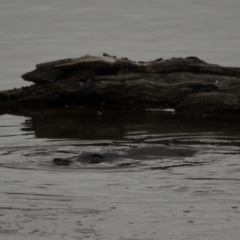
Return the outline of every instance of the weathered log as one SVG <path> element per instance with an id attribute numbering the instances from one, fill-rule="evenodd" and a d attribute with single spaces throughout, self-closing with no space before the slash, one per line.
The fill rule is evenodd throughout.
<path id="1" fill-rule="evenodd" d="M 39 64 L 36 65 L 36 69 L 28 73 L 22 75 L 22 78 L 27 81 L 31 81 L 35 83 L 40 84 L 56 81 L 63 80 L 78 80 L 82 78 L 87 75 L 95 76 L 104 75 L 117 75 L 127 73 L 141 73 L 146 71 L 144 66 L 125 59 L 118 59 L 115 57 L 106 56 L 100 57 L 88 56 L 88 55 L 80 58 L 70 59 L 66 59 L 50 62 Z"/>
<path id="2" fill-rule="evenodd" d="M 61 80 L 78 80 L 87 75 L 95 76 L 99 76 L 120 75 L 130 73 L 140 73 L 161 74 L 165 74 L 177 72 L 189 72 L 203 74 L 208 74 L 226 76 L 240 76 L 240 69 L 236 68 L 222 67 L 215 64 L 209 64 L 195 57 L 189 57 L 185 59 L 179 58 L 174 58 L 167 60 L 158 59 L 154 61 L 136 63 L 125 58 L 123 59 L 119 59 L 105 54 L 103 57 L 85 56 L 73 59 L 66 59 L 44 63 L 36 65 L 36 69 L 28 73 L 22 75 L 22 78 L 27 81 L 31 81 L 38 84 L 51 82 Z"/>
<path id="3" fill-rule="evenodd" d="M 34 82 L 36 84 L 29 87 L 7 91 L 0 92 L 0 98 L 1 106 L 13 108 L 22 107 L 72 107 L 121 108 L 139 109 L 169 107 L 175 108 L 178 113 L 221 113 L 225 112 L 234 113 L 240 113 L 240 68 L 228 67 L 224 67 L 214 64 L 209 64 L 195 57 L 189 57 L 185 59 L 179 58 L 175 58 L 168 60 L 159 59 L 151 62 L 141 62 L 137 63 L 126 59 L 119 59 L 105 54 L 103 57 L 99 57 L 85 56 L 81 58 L 60 60 L 37 65 L 35 70 L 22 76 L 25 80 Z"/>

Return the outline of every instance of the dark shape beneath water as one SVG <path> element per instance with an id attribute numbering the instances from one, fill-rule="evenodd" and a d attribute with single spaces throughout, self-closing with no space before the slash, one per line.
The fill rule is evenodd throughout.
<path id="1" fill-rule="evenodd" d="M 182 147 L 170 146 L 158 145 L 154 146 L 150 145 L 151 146 L 135 147 L 123 150 L 118 150 L 94 152 L 83 152 L 79 155 L 74 157 L 66 158 L 57 158 L 53 159 L 52 164 L 58 165 L 67 166 L 75 162 L 86 164 L 98 164 L 104 162 L 120 162 L 126 160 L 134 161 L 137 160 L 148 160 L 160 158 L 165 157 L 163 158 L 170 157 L 189 157 L 194 155 L 197 151 L 196 149 L 189 147 Z"/>

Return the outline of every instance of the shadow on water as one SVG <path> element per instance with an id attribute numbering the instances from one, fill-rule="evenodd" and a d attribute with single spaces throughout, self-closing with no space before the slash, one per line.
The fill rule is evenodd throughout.
<path id="1" fill-rule="evenodd" d="M 23 115 L 31 117 L 23 123 L 22 131 L 34 131 L 36 138 L 61 139 L 68 138 L 72 139 L 87 140 L 105 139 L 108 140 L 124 140 L 131 135 L 140 135 L 135 139 L 136 143 L 140 139 L 140 141 L 146 140 L 159 134 L 170 134 L 174 133 L 179 134 L 185 134 L 198 133 L 203 134 L 208 132 L 225 133 L 229 132 L 232 135 L 239 135 L 236 131 L 240 125 L 239 121 L 240 117 L 228 115 L 204 116 L 206 115 L 196 116 L 180 116 L 170 112 L 170 113 L 162 111 L 152 112 L 136 111 L 102 112 L 100 116 L 97 111 L 89 112 L 71 112 L 59 113 L 55 111 L 51 112 L 37 112 L 36 115 L 28 114 Z M 144 132 L 146 134 L 144 140 Z"/>
<path id="2" fill-rule="evenodd" d="M 137 170 L 142 169 L 165 170 L 178 167 L 197 166 L 207 164 L 214 160 L 219 159 L 219 154 L 223 157 L 227 154 L 239 154 L 239 148 L 240 144 L 239 135 L 239 121 L 236 116 L 180 116 L 168 111 L 104 111 L 100 113 L 94 110 L 92 111 L 72 110 L 66 111 L 58 110 L 38 111 L 20 111 L 13 114 L 27 117 L 20 127 L 25 143 L 24 147 L 18 146 L 17 142 L 13 148 L 7 149 L 2 148 L 1 155 L 6 160 L 1 163 L 2 167 L 47 169 L 55 171 L 82 169 L 112 169 Z M 148 158 L 152 157 L 151 161 L 139 159 L 124 159 L 120 164 L 114 161 L 110 162 L 101 161 L 101 164 L 82 164 L 79 162 L 75 162 L 69 166 L 53 166 L 52 161 L 55 158 L 72 158 L 84 152 L 94 153 L 99 153 L 113 151 L 123 153 L 127 149 L 158 145 L 170 148 L 184 147 L 194 149 L 194 153 L 188 156 L 178 156 L 177 154 L 165 157 L 150 152 Z"/>

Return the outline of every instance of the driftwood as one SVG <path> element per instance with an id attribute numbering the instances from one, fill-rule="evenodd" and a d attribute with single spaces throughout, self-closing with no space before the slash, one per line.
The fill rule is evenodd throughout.
<path id="1" fill-rule="evenodd" d="M 121 59 L 104 54 L 103 57 L 84 56 L 76 59 L 67 59 L 44 63 L 36 65 L 36 69 L 21 76 L 24 80 L 36 83 L 29 87 L 0 92 L 0 104 L 1 108 L 27 108 L 32 107 L 36 108 L 45 107 L 75 107 L 79 108 L 86 107 L 118 109 L 126 108 L 129 109 L 139 109 L 168 107 L 175 108 L 176 112 L 183 113 L 240 113 L 240 68 L 228 67 L 224 67 L 214 64 L 209 64 L 195 57 L 181 58 L 173 58 L 169 60 L 158 59 L 154 61 L 136 63 L 125 58 Z"/>

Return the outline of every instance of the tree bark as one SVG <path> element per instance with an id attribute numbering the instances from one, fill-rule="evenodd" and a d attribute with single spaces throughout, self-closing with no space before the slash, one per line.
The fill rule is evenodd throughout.
<path id="1" fill-rule="evenodd" d="M 240 113 L 240 68 L 224 67 L 214 64 L 208 64 L 201 60 L 195 57 L 190 57 L 185 59 L 177 58 L 166 60 L 159 59 L 151 62 L 134 62 L 127 59 L 119 59 L 105 54 L 103 57 L 96 57 L 86 56 L 76 59 L 67 59 L 50 62 L 37 65 L 35 70 L 22 76 L 25 80 L 34 82 L 35 84 L 29 87 L 0 92 L 0 104 L 2 108 L 16 108 L 20 107 L 24 108 L 57 107 L 85 107 L 119 109 L 125 108 L 130 109 L 139 109 L 168 107 L 175 108 L 178 113 L 196 114 L 209 113 Z"/>

